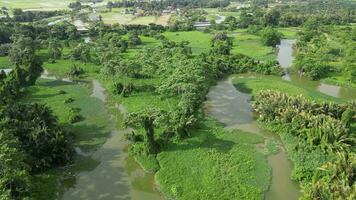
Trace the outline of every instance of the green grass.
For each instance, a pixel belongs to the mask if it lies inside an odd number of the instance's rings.
[[[188,200],[195,199],[263,199],[264,193],[268,188],[269,182],[271,175],[271,170],[264,155],[256,150],[255,144],[263,142],[263,138],[254,134],[241,132],[236,130],[232,132],[226,131],[213,121],[207,120],[201,124],[199,128],[192,133],[192,137],[178,142],[171,142],[165,150],[157,155],[157,159],[161,167],[155,176],[162,192],[167,196],[174,199],[184,199]]]
[[[143,110],[147,108],[158,108],[166,110],[170,110],[177,106],[178,101],[174,98],[167,99],[163,99],[158,95],[146,92],[144,93],[139,93],[133,94],[128,97],[122,99],[122,102],[124,106],[127,110],[129,112],[135,112]]]
[[[233,76],[233,83],[238,90],[245,92],[250,93],[254,96],[259,92],[263,90],[268,90],[266,89],[274,90],[286,93],[290,95],[302,95],[309,99],[320,101],[334,101],[339,102],[344,100],[337,98],[322,93],[305,87],[299,85],[292,82],[282,80],[280,77],[258,75],[254,74],[249,76],[241,75],[237,75]]]
[[[105,22],[103,23],[112,24],[118,23],[123,24],[128,24],[132,19],[133,21],[134,16],[130,14],[125,14],[121,12],[125,9],[121,8],[113,8],[111,12],[101,12],[100,15],[102,16],[102,20]]]
[[[75,65],[82,68],[84,71],[84,75],[85,77],[92,76],[96,74],[100,71],[100,66],[98,66],[91,62],[85,63],[84,62],[70,59],[59,59],[54,62],[55,63],[48,62],[49,58],[48,51],[47,49],[42,49],[36,52],[36,53],[43,61],[43,68],[47,70],[51,75],[55,75],[61,77],[66,77],[68,72],[69,72],[71,67]],[[64,48],[62,52],[63,56],[61,57],[64,57],[70,53],[71,49],[69,48]]]
[[[0,69],[8,68],[13,64],[10,63],[9,58],[5,56],[1,56],[0,59]]]
[[[33,199],[39,200],[43,200],[56,199],[56,194],[58,190],[59,186],[58,177],[59,179],[59,173],[53,170],[47,172],[35,175],[31,177],[31,183],[32,183],[31,187],[31,191],[33,195]]]
[[[191,45],[189,45],[192,49],[193,54],[199,54],[203,52],[207,52],[210,50],[211,46],[210,44],[211,36],[210,34],[197,31],[192,31],[188,32],[166,32],[162,34],[170,40],[177,42],[185,41],[189,41]]]
[[[0,5],[3,6],[10,8],[32,9],[41,10],[48,10],[67,9],[69,4],[70,3],[74,1],[70,0],[64,0],[60,1],[52,0],[0,0]]]
[[[138,24],[147,25],[151,23],[155,23],[156,21],[156,17],[154,16],[143,16],[141,17],[135,17],[128,23],[131,24]]]
[[[64,77],[68,75],[65,75],[69,72],[71,67],[75,65],[79,66],[79,67],[83,68],[85,74],[84,75],[86,76],[96,74],[99,72],[100,68],[100,66],[98,66],[92,63],[84,63],[80,61],[68,60],[61,59],[55,61],[57,62],[53,63],[44,62],[43,67],[51,74],[53,74],[57,76]]]
[[[54,114],[58,117],[60,123],[65,124],[69,128],[75,139],[75,145],[77,145],[84,150],[95,149],[102,145],[105,141],[110,132],[109,131],[112,126],[109,121],[109,114],[103,103],[98,99],[90,96],[91,92],[90,85],[86,83],[82,83],[78,84],[59,81],[40,79],[35,86],[33,86],[27,89],[27,94],[23,101],[42,103],[47,105],[52,109]],[[83,121],[76,123],[72,125],[68,125],[69,111],[70,107],[80,108],[80,114],[84,117]],[[70,104],[65,104],[64,101],[69,98],[73,98],[75,101]],[[60,94],[59,90],[65,91],[67,94]]]
[[[231,52],[234,53],[240,53],[254,58],[260,60],[269,60],[276,59],[276,55],[274,52],[272,47],[264,46],[261,41],[259,36],[250,34],[246,32],[246,29],[240,29],[238,30],[233,32],[229,32],[229,36],[233,38],[233,47]]]
[[[283,38],[290,39],[295,39],[297,38],[297,34],[299,30],[300,32],[300,28],[296,27],[290,27],[288,28],[277,28],[277,30],[283,34]]]

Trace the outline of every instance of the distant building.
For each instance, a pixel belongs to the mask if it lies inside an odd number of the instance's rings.
[[[206,21],[204,22],[197,22],[193,25],[196,29],[201,30],[203,30],[210,27],[211,25],[211,23]]]

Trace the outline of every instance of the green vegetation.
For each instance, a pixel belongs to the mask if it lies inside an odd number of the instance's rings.
[[[103,1],[98,0],[60,1],[0,1],[0,40],[0,68],[12,67],[13,71],[0,74],[0,199],[20,200],[25,199],[55,199],[65,184],[81,184],[76,175],[84,171],[106,177],[114,172],[100,170],[102,166],[116,165],[120,156],[120,168],[112,179],[119,191],[140,188],[145,195],[154,190],[153,181],[165,198],[176,199],[263,199],[271,184],[272,170],[267,161],[267,156],[278,153],[282,144],[295,165],[291,178],[300,182],[303,192],[303,199],[353,199],[356,192],[354,176],[355,166],[355,106],[353,94],[341,95],[346,91],[354,91],[356,77],[355,40],[356,4],[352,1],[305,1],[298,3],[286,0],[282,3],[260,0],[247,1],[253,6],[247,6],[246,1],[233,2],[229,0]],[[211,105],[204,105],[209,90],[218,81],[233,74],[231,81],[238,90],[252,95],[254,102],[253,107],[262,126],[279,136],[283,144],[279,143],[273,136],[265,138],[258,134],[224,129],[223,125],[207,117]],[[282,38],[297,39],[293,53],[295,57],[291,70],[282,68],[276,60],[276,47]],[[352,89],[330,87],[340,93],[333,97],[316,91],[328,86],[314,80],[346,85]],[[142,176],[143,172],[121,163],[125,159],[131,166],[135,161],[150,175],[140,180],[131,180],[131,176]],[[119,141],[122,146],[105,143],[110,134],[117,143],[123,135],[130,143]],[[108,103],[105,96],[95,79],[103,83],[110,96]],[[236,127],[254,126],[255,122],[248,110],[249,121]],[[196,31],[194,26],[203,21],[202,31]],[[119,110],[125,114],[124,119],[115,115]],[[244,105],[250,111],[250,102],[244,99]],[[125,131],[115,131],[118,126],[126,126]],[[283,80],[280,76],[286,73],[291,80]],[[126,180],[126,171],[130,182],[115,181],[122,178]],[[83,188],[73,187],[74,193]],[[42,74],[49,79],[39,79]],[[83,23],[86,27],[74,26]],[[228,94],[220,98],[231,98]]]
[[[245,54],[245,55],[261,60],[271,60],[276,58],[276,56],[273,50],[273,48],[269,47],[263,45],[259,36],[254,35],[247,33],[246,29],[238,29],[238,30],[229,34],[233,39],[233,47],[231,52],[236,54],[237,53]]]
[[[254,108],[259,115],[259,120],[266,124],[270,129],[279,134],[295,166],[293,174],[293,178],[301,182],[304,189],[304,198],[319,199],[330,198],[335,199],[339,198],[346,199],[352,198],[355,193],[355,188],[352,180],[353,174],[355,152],[353,150],[354,142],[355,121],[354,119],[356,111],[354,103],[346,104],[324,103],[316,103],[305,99],[301,96],[294,97],[281,93],[268,90],[260,92],[257,96],[254,104]],[[310,152],[307,154],[303,153],[306,151]],[[337,179],[332,177],[338,177]]]
[[[35,10],[55,10],[66,9],[69,3],[73,1],[69,0],[58,1],[52,0],[25,0],[27,1],[21,0],[10,0],[12,1],[1,0],[0,2],[2,6],[4,6],[10,8],[32,9]]]
[[[199,54],[204,52],[207,53],[211,47],[210,44],[211,35],[209,34],[197,31],[192,31],[188,32],[165,32],[163,35],[168,39],[177,42],[188,41],[193,53],[195,54]]]
[[[251,74],[249,75],[235,75],[232,80],[237,89],[244,92],[251,93],[254,97],[260,92],[264,90],[272,89],[278,91],[291,95],[302,95],[307,98],[312,100],[323,101],[327,100],[330,101],[334,101],[339,102],[343,100],[335,98],[314,90],[312,89],[306,88],[295,83],[283,80],[279,77],[269,76],[263,76],[256,74]]]
[[[156,177],[162,191],[168,197],[179,199],[197,199],[201,198],[208,199],[262,199],[266,190],[268,189],[268,183],[270,179],[270,170],[265,157],[255,149],[255,144],[263,142],[264,139],[251,133],[246,133],[235,130],[231,132],[225,130],[213,121],[207,119],[200,124],[197,129],[192,132],[191,138],[176,142],[173,141],[167,144],[166,150],[156,156],[161,169],[157,172]]]

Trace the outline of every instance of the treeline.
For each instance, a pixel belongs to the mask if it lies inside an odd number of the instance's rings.
[[[355,102],[346,104],[326,103],[317,103],[307,100],[300,96],[294,97],[281,93],[267,90],[259,93],[256,97],[253,106],[255,110],[259,115],[259,120],[263,122],[275,132],[279,134],[288,151],[288,153],[295,166],[293,174],[293,178],[301,182],[303,187],[304,195],[304,199],[353,199],[356,192],[354,173],[356,169],[355,161],[356,123],[356,106]]]
[[[13,15],[12,19],[17,22],[31,22],[39,20],[48,18],[65,14],[65,12],[63,11],[24,11],[21,9],[14,9],[13,11]]]
[[[210,8],[225,7],[229,5],[230,4],[230,0],[182,0],[178,1],[174,0],[156,1],[149,1],[129,0],[125,0],[123,1],[116,1],[114,2],[110,1],[107,3],[107,7],[113,8],[120,7],[138,7],[142,9],[151,11],[155,10],[161,11],[167,8],[167,7],[182,8]]]
[[[12,71],[8,74],[2,71],[0,74],[0,199],[27,199],[31,198],[33,189],[32,176],[49,169],[65,164],[70,161],[73,151],[68,133],[60,125],[50,109],[46,105],[21,103],[20,99],[23,93],[24,88],[34,84],[42,71],[42,62],[39,57],[35,55],[36,47],[32,38],[22,35],[13,35],[11,38],[11,43],[9,51],[9,57],[14,67]]]
[[[328,25],[344,25],[356,22],[356,2],[336,1],[309,1],[309,2],[290,5],[276,6],[272,8],[266,9],[262,7],[253,6],[249,8],[243,8],[239,10],[241,11],[238,23],[240,28],[246,28],[251,25],[275,26],[286,27],[294,27],[302,25],[304,22],[310,18],[316,18],[321,24]]]

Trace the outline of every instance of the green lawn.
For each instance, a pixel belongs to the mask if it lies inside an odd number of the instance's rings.
[[[72,0],[63,0],[59,1],[55,0],[0,0],[0,5],[3,6],[10,8],[32,9],[39,10],[48,10],[67,9],[69,4],[70,3],[74,1]]]
[[[11,64],[8,57],[4,56],[1,56],[0,59],[0,69],[9,68],[10,65],[11,67]]]
[[[291,82],[282,80],[280,77],[270,76],[266,76],[254,74],[252,75],[235,75],[231,78],[233,78],[233,83],[238,90],[245,92],[250,93],[255,96],[260,91],[269,89],[278,91],[286,93],[292,95],[302,95],[310,99],[320,101],[326,101],[324,100],[331,101],[342,102],[343,100],[322,93],[315,90],[310,89]]]
[[[240,29],[238,30],[233,32],[229,32],[229,36],[233,38],[233,44],[232,53],[240,53],[255,58],[259,60],[267,60],[276,59],[276,55],[272,47],[264,46],[261,41],[259,36],[250,34],[246,32],[246,29]]]
[[[101,12],[100,14],[102,17],[102,21],[103,19],[104,23],[111,24],[119,23],[120,24],[128,24],[132,19],[133,21],[134,16],[130,14],[125,14],[121,11],[125,10],[122,8],[113,8],[111,12]]]
[[[185,41],[189,41],[190,42],[190,46],[192,49],[193,54],[199,54],[203,52],[207,52],[209,51],[211,46],[210,44],[211,36],[210,34],[197,31],[192,31],[188,32],[166,32],[162,34],[170,40],[177,42]]]
[[[155,176],[162,192],[170,198],[186,200],[199,199],[219,200],[222,199],[263,199],[264,193],[268,188],[271,175],[271,170],[264,155],[256,150],[255,145],[264,141],[262,137],[256,135],[235,130],[231,132],[226,131],[213,121],[205,120],[197,130],[193,131],[191,138],[176,142],[169,143],[167,149],[157,155],[157,159],[161,168]]]
[[[283,34],[283,38],[290,39],[295,39],[297,38],[297,34],[299,30],[300,32],[300,28],[298,27],[290,27],[288,28],[277,28],[277,30]]]

